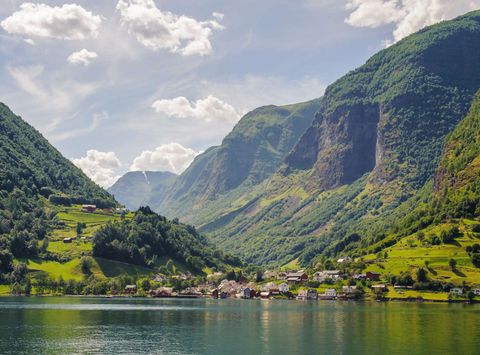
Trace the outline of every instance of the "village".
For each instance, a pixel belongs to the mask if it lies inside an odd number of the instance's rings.
[[[160,287],[152,289],[146,294],[141,295],[159,298],[202,298],[225,299],[258,299],[262,300],[277,299],[305,301],[351,301],[372,300],[383,301],[388,300],[384,295],[391,289],[400,294],[408,290],[412,290],[412,286],[390,285],[381,282],[381,273],[369,272],[362,274],[349,275],[339,270],[330,270],[318,271],[309,276],[303,269],[295,272],[267,271],[263,274],[264,282],[252,282],[241,276],[238,280],[222,279],[219,283],[212,280],[216,277],[225,275],[218,273],[209,276],[207,283],[178,290],[173,287]],[[455,287],[450,290],[448,300],[453,301],[456,297],[459,301],[468,294],[463,288]],[[127,285],[125,289],[125,295],[134,296],[138,295],[139,289],[138,285]],[[476,288],[469,291],[475,296],[480,296],[480,288]],[[183,274],[177,277],[187,281],[192,275]],[[156,281],[165,281],[165,279],[157,276]]]
[[[453,285],[436,293],[442,297],[429,298],[434,294],[418,292],[412,284],[392,279],[392,275],[383,275],[379,272],[371,271],[367,267],[374,260],[358,260],[345,255],[332,260],[328,260],[328,266],[296,270],[281,269],[277,270],[262,270],[257,268],[250,270],[231,270],[227,272],[212,271],[204,275],[194,275],[187,271],[164,272],[156,273],[148,279],[136,278],[119,290],[114,291],[108,297],[120,296],[170,298],[256,299],[314,300],[332,301],[337,300],[401,300],[420,301],[424,300],[463,301],[479,300],[480,288]],[[88,214],[103,213],[124,214],[129,212],[124,207],[113,210],[100,210],[94,205],[81,205],[81,211]],[[83,236],[80,229],[78,234],[60,239],[64,244],[81,243],[91,243],[93,236]]]

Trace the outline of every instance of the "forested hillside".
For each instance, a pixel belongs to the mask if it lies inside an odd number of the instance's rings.
[[[0,104],[0,284],[8,283],[19,292],[24,292],[32,286],[54,290],[58,287],[66,289],[65,280],[72,282],[68,292],[83,293],[100,284],[106,287],[107,279],[127,275],[135,278],[148,276],[158,271],[162,265],[176,263],[186,272],[201,273],[205,270],[218,270],[240,265],[240,260],[223,253],[212,246],[192,227],[168,220],[154,213],[147,206],[134,214],[114,210],[118,205],[114,198],[94,183],[54,148],[37,131],[11,112],[6,106]],[[175,179],[175,175],[164,173],[139,173],[143,179],[148,178],[148,194],[161,187],[165,188]],[[97,205],[92,210],[83,211],[81,204]]]
[[[222,203],[207,204],[209,214],[183,215],[187,220],[195,222],[214,241],[227,250],[234,250],[251,262],[282,264],[296,259],[305,264],[322,254],[328,255],[341,252],[344,246],[361,241],[365,245],[372,245],[383,240],[393,221],[403,214],[407,202],[414,205],[433,178],[441,155],[445,138],[467,114],[475,93],[480,86],[480,13],[474,12],[459,18],[432,26],[412,35],[372,57],[365,65],[351,72],[330,86],[321,100],[315,120],[289,154],[275,175]]]
[[[172,187],[171,192],[163,199],[153,197],[150,201],[150,205],[156,210],[165,215],[197,223],[201,220],[208,219],[207,215],[214,214],[244,195],[270,177],[278,168],[284,159],[313,120],[315,112],[319,109],[320,100],[314,100],[304,103],[280,107],[274,106],[267,106],[259,108],[249,113],[242,118],[230,134],[225,137],[221,146],[211,148],[196,158],[189,168],[180,176]]]
[[[55,204],[86,203],[96,204],[101,207],[112,207],[116,205],[115,200],[105,191],[94,183],[79,169],[66,159],[42,137],[39,133],[20,118],[12,113],[7,106],[0,104],[0,281],[2,276],[13,270],[13,258],[37,257],[40,250],[40,243],[44,240],[55,225],[55,212],[49,207]]]
[[[96,232],[93,242],[93,255],[105,258],[153,268],[160,265],[165,257],[173,259],[186,265],[188,269],[201,274],[206,267],[217,270],[224,269],[225,265],[241,266],[241,261],[237,258],[227,255],[208,244],[207,240],[196,231],[194,227],[181,224],[176,221],[171,222],[155,213],[148,207],[142,207],[135,214],[133,219],[107,224]]]

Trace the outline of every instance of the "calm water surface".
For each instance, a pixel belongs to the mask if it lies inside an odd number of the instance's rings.
[[[480,306],[437,304],[389,303],[363,303],[275,301],[140,299],[62,298],[0,298],[0,354],[244,354],[451,354],[480,354]]]

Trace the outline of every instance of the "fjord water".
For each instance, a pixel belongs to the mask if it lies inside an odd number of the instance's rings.
[[[236,354],[476,354],[480,353],[480,307],[475,305],[449,304],[304,302],[292,301],[271,301],[148,299],[63,298],[0,298],[0,354]]]

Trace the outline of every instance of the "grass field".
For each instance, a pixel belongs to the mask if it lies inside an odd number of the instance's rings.
[[[0,285],[0,296],[5,295],[9,295],[10,293],[10,286],[8,285]]]
[[[366,269],[369,271],[376,271],[385,275],[389,273],[397,275],[403,272],[410,272],[413,276],[417,269],[421,267],[428,271],[428,277],[433,280],[437,280],[447,282],[451,282],[459,285],[465,282],[471,285],[480,285],[480,270],[473,265],[470,257],[466,251],[466,247],[480,242],[480,235],[471,232],[469,227],[478,221],[463,220],[453,224],[446,224],[427,229],[423,231],[423,235],[438,235],[442,229],[450,227],[454,225],[458,226],[462,235],[453,242],[448,244],[434,245],[429,245],[419,240],[418,236],[414,235],[404,238],[393,246],[382,251],[380,257],[373,254],[366,256],[364,260],[377,260]],[[457,263],[456,269],[452,270],[449,265],[449,259],[454,259]],[[387,257],[383,255],[386,251]],[[426,266],[428,262],[428,269]]]
[[[71,207],[63,207],[58,210],[57,216],[64,225],[62,229],[55,230],[50,237],[51,240],[60,240],[66,237],[71,237],[76,235],[76,231],[77,223],[81,222],[86,224],[86,227],[81,234],[88,237],[93,235],[95,231],[110,221],[117,221],[121,219],[120,215],[116,214],[103,212],[101,211],[93,213],[84,212],[81,210],[81,206],[76,205]],[[132,218],[133,214],[131,213],[126,215],[126,219]]]
[[[65,280],[72,279],[78,281],[83,279],[87,276],[90,276],[82,273],[80,265],[80,259],[77,258],[65,263],[53,261],[29,260],[25,261],[29,270],[35,275],[38,276],[42,274],[57,279],[61,277]],[[95,277],[104,278],[115,277],[124,274],[131,276],[147,276],[151,274],[152,270],[138,266],[99,258],[94,258],[93,264],[91,268],[91,272]]]

